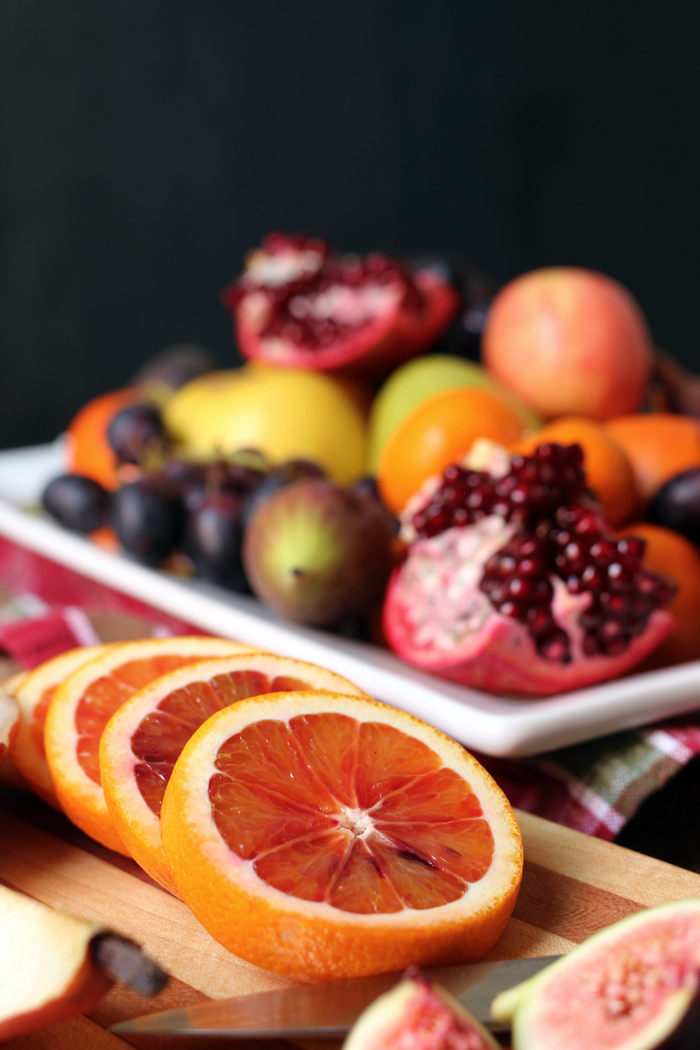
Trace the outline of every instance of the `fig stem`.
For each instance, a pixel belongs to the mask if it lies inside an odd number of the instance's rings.
[[[169,976],[157,963],[146,955],[136,943],[115,933],[102,933],[95,936],[91,942],[92,957],[114,982],[122,983],[143,996],[151,997],[157,994],[168,982]]]

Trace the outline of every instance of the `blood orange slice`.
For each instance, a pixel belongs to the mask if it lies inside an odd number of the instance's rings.
[[[15,702],[16,690],[29,672],[21,671],[0,681],[0,723],[4,722],[6,730],[0,730],[0,782],[6,783],[21,790],[26,790],[30,787],[18,772],[9,754],[9,747],[13,746],[19,726],[20,715],[18,706]],[[12,732],[8,731],[12,721]]]
[[[110,848],[128,855],[108,812],[101,785],[99,766],[99,743],[102,732],[112,714],[142,687],[166,673],[209,656],[220,656],[248,650],[246,646],[228,640],[203,636],[143,640],[114,644],[96,658],[76,670],[59,686],[49,704],[45,723],[44,738],[48,765],[58,801],[70,819],[89,835]]]
[[[514,905],[522,871],[522,848],[518,826],[507,800],[490,776],[461,746],[416,718],[367,698],[308,692],[281,692],[240,702],[215,714],[196,731],[175,765],[163,802],[160,825],[167,862],[182,898],[213,936],[237,955],[280,974],[313,979],[339,978],[399,970],[409,964],[445,964],[479,960],[500,936]]]
[[[18,705],[9,692],[0,692],[0,764],[8,757],[11,745],[16,734],[20,716]]]
[[[242,699],[279,690],[324,690],[362,696],[362,691],[350,681],[322,667],[289,658],[261,652],[251,652],[192,664],[157,680],[139,692],[113,715],[102,735],[99,758],[103,789],[109,811],[122,839],[132,856],[156,881],[177,895],[177,889],[167,866],[160,833],[160,812],[165,789],[175,763],[185,745],[199,726],[214,713]]]
[[[54,789],[46,757],[44,742],[44,725],[49,704],[59,685],[72,673],[111,647],[107,644],[74,648],[47,661],[25,674],[15,689],[13,694],[19,705],[21,718],[18,733],[12,749],[12,759],[17,769],[32,789],[47,802],[56,808],[60,808]]]

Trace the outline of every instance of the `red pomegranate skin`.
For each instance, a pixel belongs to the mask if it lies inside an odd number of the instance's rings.
[[[297,235],[274,234],[266,238],[260,251],[253,254],[246,273],[223,292],[223,304],[234,313],[235,338],[243,357],[279,366],[329,371],[353,378],[381,378],[404,361],[429,348],[440,337],[456,313],[460,301],[457,291],[430,268],[411,274],[401,264],[377,253],[351,263],[335,256],[324,243]],[[289,281],[273,274],[273,283],[267,283],[265,259],[273,264],[283,256],[289,263]],[[362,292],[385,294],[380,304],[362,310]],[[307,247],[314,247],[308,271],[295,270],[294,259],[308,259]],[[310,302],[318,305],[325,295],[325,314],[321,318],[308,311]],[[328,288],[346,293],[346,302],[333,304]],[[348,304],[353,314],[351,297],[356,296],[357,317],[347,316]]]
[[[483,360],[488,370],[532,408],[549,418],[566,414],[586,414],[602,421],[638,410],[643,399],[652,363],[652,343],[646,320],[636,300],[621,284],[602,274],[578,268],[556,267],[530,272],[514,279],[497,294],[490,309],[483,337]]]
[[[445,679],[486,692],[525,698],[547,696],[578,689],[617,677],[630,670],[667,637],[675,628],[675,619],[667,610],[656,610],[651,614],[644,634],[632,639],[628,647],[617,656],[597,655],[584,657],[581,647],[582,632],[574,617],[555,617],[571,639],[572,663],[564,664],[548,661],[539,656],[526,626],[493,610],[481,630],[450,651],[438,650],[431,646],[418,646],[415,642],[415,629],[402,584],[402,575],[406,570],[406,564],[394,571],[387,590],[383,614],[383,630],[392,649],[410,664]]]
[[[390,646],[410,664],[445,678],[488,692],[524,696],[544,696],[584,687],[626,673],[675,630],[675,618],[665,609],[675,592],[672,582],[644,566],[644,538],[631,536],[616,538],[601,510],[586,491],[583,451],[579,445],[563,446],[546,443],[527,456],[514,454],[505,473],[492,474],[453,464],[423,489],[403,514],[402,534],[408,544],[405,561],[392,574],[384,604],[383,629]]]

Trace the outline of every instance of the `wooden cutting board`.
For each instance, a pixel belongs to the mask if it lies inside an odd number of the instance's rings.
[[[123,1050],[127,1045],[164,1050],[184,1046],[179,1038],[118,1037],[105,1030],[118,1020],[203,1000],[262,991],[294,983],[232,956],[208,935],[184,904],[154,884],[132,861],[111,852],[86,837],[64,818],[34,798],[4,788],[0,793],[0,880],[44,902],[107,925],[140,943],[174,978],[155,1000],[148,1000],[117,986],[88,1014],[5,1044],[8,1050]],[[518,902],[507,929],[488,957],[493,960],[562,953],[600,928],[642,908],[675,899],[700,895],[700,876],[523,813],[517,813],[525,844],[525,872]],[[240,1043],[243,1050],[290,1050],[290,1043],[269,1040]],[[186,1042],[203,1050],[221,1050],[222,1042],[214,1038]]]

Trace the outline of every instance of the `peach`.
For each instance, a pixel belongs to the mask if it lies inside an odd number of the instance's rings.
[[[647,323],[637,302],[623,286],[605,275],[583,269],[556,267],[526,273],[507,284],[497,295],[489,313],[483,339],[483,359],[488,370],[533,409],[548,417],[569,414],[581,414],[603,420],[637,410],[643,398],[652,362],[652,346]]]

